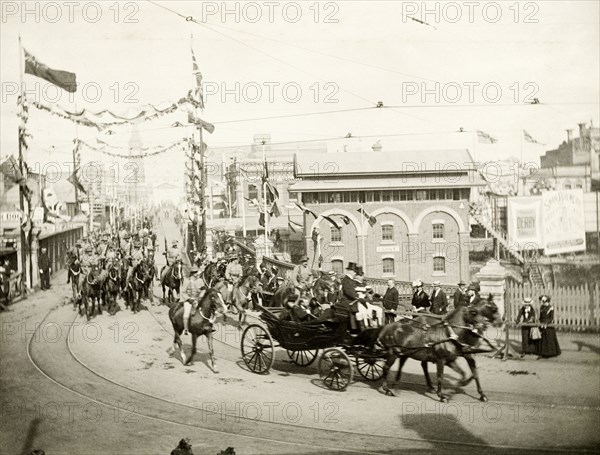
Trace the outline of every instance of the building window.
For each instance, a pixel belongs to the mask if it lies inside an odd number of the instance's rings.
[[[436,223],[432,225],[433,229],[433,239],[444,239],[444,224],[442,223]]]
[[[583,187],[581,183],[577,183],[575,186],[576,189],[582,189]]]
[[[383,266],[383,273],[386,274],[393,274],[395,273],[394,260],[393,258],[384,258],[382,262]]]
[[[382,228],[382,240],[387,241],[393,241],[393,225],[383,225]]]
[[[391,201],[391,191],[384,191],[386,190],[382,191],[382,202],[387,202]]]
[[[257,186],[253,184],[249,184],[248,187],[248,199],[252,200],[254,199],[258,199],[258,191]]]
[[[569,183],[565,183],[564,185],[564,189],[569,190],[571,189],[571,184]]]
[[[333,260],[331,261],[332,271],[333,271],[338,274],[342,274],[344,272],[343,267],[343,261],[341,260]]]
[[[342,230],[335,227],[336,226],[331,226],[330,231],[331,242],[341,242],[342,240],[341,231]]]
[[[415,199],[418,200],[426,200],[427,196],[427,190],[416,190],[415,193]]]
[[[446,272],[445,263],[445,258],[443,257],[434,257],[433,260],[433,272],[441,273],[445,273]]]
[[[380,202],[381,200],[380,191],[378,190],[374,191],[373,192],[373,202]]]

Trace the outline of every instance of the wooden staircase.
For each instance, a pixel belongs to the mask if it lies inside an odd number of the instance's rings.
[[[506,232],[498,228],[493,227],[491,223],[483,216],[480,208],[473,204],[469,204],[469,213],[476,221],[480,225],[487,231],[503,246],[505,250],[521,264],[525,264],[525,258],[510,245]]]

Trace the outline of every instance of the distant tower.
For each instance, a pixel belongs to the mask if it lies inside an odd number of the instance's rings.
[[[142,144],[141,139],[137,125],[133,124],[129,144],[129,152],[130,158],[124,167],[123,172],[124,178],[127,185],[128,191],[129,202],[134,205],[142,205],[147,203],[147,197],[144,162],[143,158],[132,158],[142,154]]]

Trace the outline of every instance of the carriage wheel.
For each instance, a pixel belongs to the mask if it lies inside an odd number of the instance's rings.
[[[384,367],[386,363],[386,359],[380,357],[372,356],[368,355],[364,357],[357,355],[355,359],[356,364],[359,374],[364,378],[370,381],[375,381],[383,377]]]
[[[244,331],[242,335],[241,348],[242,357],[247,367],[253,372],[259,374],[266,374],[274,364],[274,343],[272,338],[268,331],[263,327],[257,324],[250,324]]]
[[[318,350],[309,350],[293,351],[287,350],[288,356],[293,363],[299,366],[308,366],[312,364],[315,360],[318,354]]]
[[[328,388],[333,390],[340,391],[344,391],[352,381],[353,377],[353,367],[350,359],[347,354],[338,348],[331,348],[324,351],[319,360],[319,374],[321,379]]]

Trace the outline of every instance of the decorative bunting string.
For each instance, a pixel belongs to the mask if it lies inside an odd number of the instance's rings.
[[[80,144],[94,151],[102,153],[111,156],[120,158],[131,159],[144,158],[157,155],[168,151],[187,142],[188,140],[187,138],[168,145],[159,147],[153,150],[142,154],[134,155],[116,153],[110,152],[102,148],[98,148],[91,145],[83,141],[79,140]]]
[[[84,126],[94,127],[101,131],[111,126],[129,124],[139,121],[149,121],[174,112],[182,105],[188,104],[194,107],[198,107],[199,103],[193,98],[190,91],[187,96],[180,99],[176,102],[164,109],[159,109],[152,105],[144,108],[137,114],[131,117],[127,117],[121,116],[109,110],[103,110],[98,112],[94,112],[83,109],[78,112],[71,112],[57,105],[53,106],[47,105],[33,100],[31,104],[38,109],[46,111],[61,118],[66,119]],[[96,117],[105,115],[108,114],[119,121],[103,121],[89,117]]]

